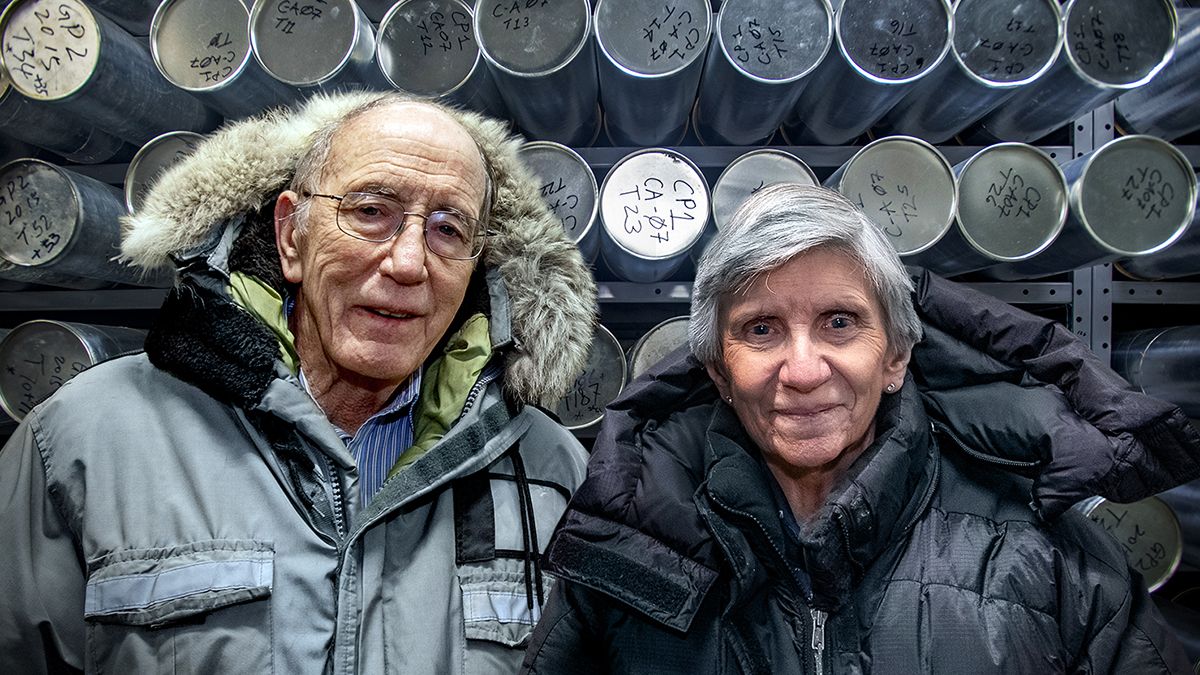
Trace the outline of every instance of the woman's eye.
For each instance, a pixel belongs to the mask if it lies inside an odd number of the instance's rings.
[[[759,322],[754,324],[750,327],[750,333],[755,336],[765,336],[770,334],[770,328],[764,323]]]
[[[853,318],[847,315],[833,315],[829,321],[829,327],[836,329],[843,329],[851,327],[853,324]]]

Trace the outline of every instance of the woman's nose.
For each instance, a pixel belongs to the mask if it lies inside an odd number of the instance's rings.
[[[829,379],[832,371],[828,361],[818,344],[805,336],[797,336],[790,339],[780,367],[780,381],[787,386],[804,391],[813,389]]]

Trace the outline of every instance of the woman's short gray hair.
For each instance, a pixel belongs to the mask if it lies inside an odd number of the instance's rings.
[[[709,243],[699,263],[693,286],[689,327],[689,345],[696,358],[707,364],[719,364],[722,352],[720,317],[720,302],[723,297],[743,290],[762,274],[777,269],[798,255],[819,247],[837,248],[860,262],[882,307],[889,346],[895,354],[905,354],[921,339],[922,328],[911,299],[913,284],[898,255],[880,230],[848,199],[833,190],[794,183],[781,183],[764,188],[745,201],[736,211],[727,225]]]

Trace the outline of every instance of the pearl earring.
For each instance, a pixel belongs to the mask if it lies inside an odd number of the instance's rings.
[[[731,405],[732,403],[732,396],[726,396],[724,400],[726,401],[726,403]]]
[[[887,394],[888,393],[893,393],[896,389],[896,385],[893,383],[889,383],[886,387]]]

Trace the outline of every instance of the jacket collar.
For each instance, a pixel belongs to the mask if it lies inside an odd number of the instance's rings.
[[[726,551],[741,544],[742,534],[755,553],[755,557],[771,569],[785,563],[785,556],[799,560],[812,581],[813,603],[825,609],[836,611],[878,556],[902,538],[924,512],[935,487],[938,463],[936,447],[916,389],[910,382],[895,395],[885,396],[876,417],[876,439],[833,487],[828,501],[810,524],[800,529],[798,542],[786,532],[782,519],[791,515],[780,513],[772,494],[772,478],[760,461],[756,448],[729,407],[719,402],[708,431],[708,467],[703,496],[712,503],[714,516],[736,525],[740,535],[709,521]],[[740,583],[750,588],[763,580],[757,577],[764,571],[751,564],[733,571]]]

